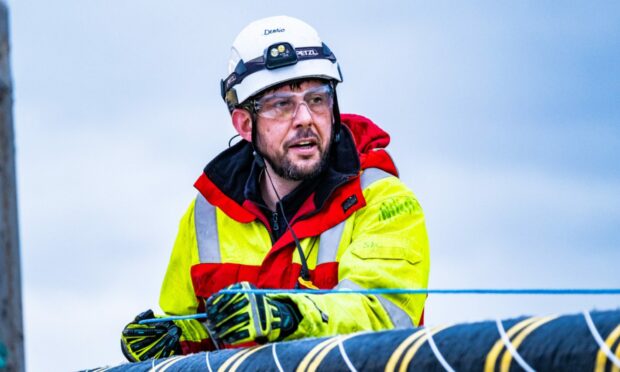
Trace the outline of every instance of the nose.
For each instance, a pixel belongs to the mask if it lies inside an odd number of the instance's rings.
[[[296,110],[294,114],[294,126],[300,126],[309,125],[312,121],[312,114],[309,108],[306,103],[302,101],[297,106]]]

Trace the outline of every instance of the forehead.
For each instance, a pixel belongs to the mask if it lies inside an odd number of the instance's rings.
[[[316,79],[310,79],[306,80],[300,80],[292,82],[285,83],[279,86],[272,89],[267,90],[264,94],[292,92],[304,91],[313,88],[322,86],[326,84],[326,82],[322,80]]]

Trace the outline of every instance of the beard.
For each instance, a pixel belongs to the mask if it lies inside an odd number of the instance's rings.
[[[326,148],[323,148],[317,137],[309,127],[305,130],[300,130],[292,140],[299,138],[306,138],[313,137],[317,139],[317,144],[320,156],[318,161],[309,167],[303,167],[297,164],[288,157],[286,152],[273,154],[267,154],[262,143],[261,137],[257,132],[257,149],[266,161],[267,161],[278,176],[284,179],[294,181],[302,181],[312,179],[321,174],[327,167],[333,139],[333,133]]]

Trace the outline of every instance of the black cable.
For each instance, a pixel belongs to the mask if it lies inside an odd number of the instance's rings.
[[[235,135],[229,139],[228,143],[228,147],[229,147],[233,146],[231,144],[234,139],[238,137],[241,137],[239,136],[241,135],[237,134]]]

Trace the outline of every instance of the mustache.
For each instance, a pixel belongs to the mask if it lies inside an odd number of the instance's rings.
[[[296,142],[303,139],[313,139],[316,141],[317,145],[320,145],[320,141],[318,136],[317,134],[313,132],[311,128],[304,128],[306,129],[301,129],[295,132],[295,133],[294,137],[286,141],[285,144],[287,147]]]

